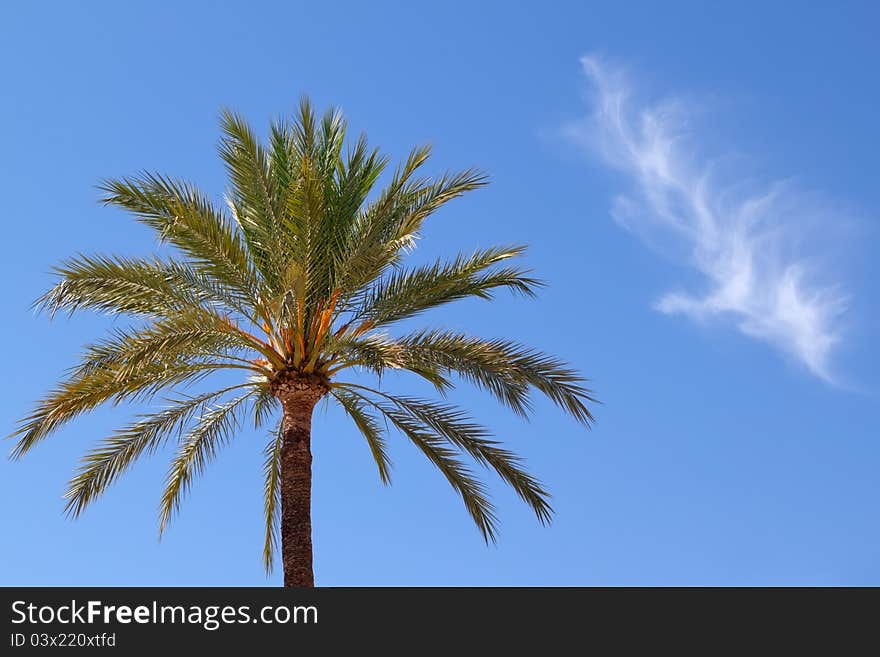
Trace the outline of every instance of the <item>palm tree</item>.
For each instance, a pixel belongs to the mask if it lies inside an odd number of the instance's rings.
[[[484,175],[472,169],[431,179],[420,174],[430,149],[416,147],[377,194],[372,192],[388,161],[361,136],[343,152],[347,123],[332,109],[319,118],[304,99],[294,120],[275,122],[264,145],[239,114],[223,112],[219,150],[230,180],[224,209],[187,182],[149,173],[102,182],[103,203],[123,208],[153,230],[172,256],[138,258],[96,255],[71,258],[56,269],[60,280],[37,303],[51,313],[86,309],[130,316],[134,322],[87,346],[82,360],[18,425],[12,457],[17,459],[70,420],[107,402],[147,401],[170,388],[186,388],[224,370],[239,372],[236,382],[200,392],[177,392],[160,411],[138,417],[85,455],[66,492],[66,511],[76,517],[139,457],[157,451],[170,440],[178,441],[160,503],[160,535],[193,481],[248,416],[259,429],[281,413],[265,447],[265,568],[271,571],[280,536],[285,586],[313,586],[311,527],[311,414],[324,396],[338,403],[364,437],[384,483],[391,482],[386,433],[393,428],[408,439],[446,476],[486,541],[496,540],[496,517],[483,484],[461,460],[463,453],[496,472],[546,524],[553,513],[545,490],[516,457],[455,406],[387,392],[340,379],[352,367],[379,375],[391,369],[408,371],[430,382],[441,393],[459,379],[474,384],[523,417],[531,411],[530,390],[537,390],[588,427],[592,420],[585,380],[561,361],[508,340],[479,338],[438,328],[393,335],[386,330],[429,309],[468,297],[490,298],[500,287],[531,296],[540,285],[526,270],[509,262],[523,253],[523,247],[494,247],[416,267],[402,266],[426,218],[451,199],[487,184]]]

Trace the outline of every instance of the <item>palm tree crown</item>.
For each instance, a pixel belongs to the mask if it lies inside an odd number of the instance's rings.
[[[489,299],[500,287],[531,296],[540,284],[515,262],[523,247],[492,247],[414,268],[403,265],[425,219],[448,201],[485,184],[485,176],[473,169],[432,178],[421,175],[430,149],[416,147],[377,193],[374,188],[388,161],[362,137],[345,147],[346,122],[336,110],[318,117],[305,99],[294,120],[273,123],[265,145],[238,114],[224,112],[219,150],[230,179],[224,208],[187,182],[151,173],[102,182],[103,202],[129,211],[171,249],[172,257],[129,258],[97,255],[71,258],[56,269],[60,280],[37,303],[50,312],[86,309],[130,316],[134,322],[87,346],[81,361],[19,424],[12,456],[19,457],[68,421],[107,402],[144,401],[178,388],[160,411],[138,417],[86,454],[66,493],[67,511],[77,516],[141,455],[151,454],[173,439],[177,444],[160,504],[160,527],[164,529],[190,485],[247,416],[258,427],[277,422],[265,448],[265,566],[271,570],[280,516],[284,423],[276,416],[294,414],[296,393],[309,417],[314,402],[325,395],[339,404],[365,438],[383,482],[391,480],[386,434],[392,428],[414,443],[451,483],[487,542],[496,538],[496,517],[483,484],[461,459],[465,455],[494,470],[546,523],[552,515],[547,492],[516,457],[462,411],[450,404],[397,395],[340,379],[349,367],[380,374],[389,369],[406,370],[431,382],[441,393],[459,379],[474,384],[523,417],[531,411],[530,393],[536,389],[586,426],[593,420],[587,404],[594,401],[582,378],[560,360],[505,339],[484,339],[439,328],[392,334],[394,323],[467,296]],[[186,392],[190,385],[222,370],[241,370],[240,382],[206,392]]]

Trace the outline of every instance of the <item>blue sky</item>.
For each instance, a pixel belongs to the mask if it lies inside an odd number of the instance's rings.
[[[557,521],[543,529],[511,492],[490,478],[502,521],[499,545],[486,548],[448,485],[401,438],[393,442],[393,486],[382,488],[364,442],[335,410],[317,412],[314,423],[316,579],[322,585],[880,584],[878,306],[880,207],[875,158],[878,143],[877,10],[870,2],[791,8],[791,3],[553,3],[411,3],[335,3],[332,15],[323,3],[190,3],[172,10],[136,2],[5,6],[0,11],[4,138],[0,167],[6,249],[2,275],[7,373],[0,416],[7,432],[109,321],[85,315],[69,320],[34,317],[29,305],[51,283],[50,266],[77,251],[147,254],[155,248],[147,231],[120,213],[96,205],[98,179],[150,169],[188,177],[219,198],[225,185],[215,149],[221,106],[237,108],[261,129],[308,93],[318,105],[339,104],[352,124],[397,159],[422,141],[435,145],[435,172],[474,165],[489,171],[494,183],[436,214],[421,241],[419,259],[499,243],[530,243],[528,262],[550,284],[538,302],[504,297],[494,304],[468,303],[426,316],[426,322],[488,336],[509,336],[565,357],[590,377],[601,401],[592,433],[541,403],[531,423],[522,423],[479,392],[465,388],[452,395],[522,455],[553,492]],[[79,455],[133,412],[115,407],[74,422],[19,462],[0,462],[0,584],[260,585],[281,580],[261,573],[260,435],[245,430],[204,475],[161,544],[157,539],[156,510],[166,463],[163,454],[141,463],[77,522],[62,517],[62,493]],[[401,378],[399,391],[422,392]]]

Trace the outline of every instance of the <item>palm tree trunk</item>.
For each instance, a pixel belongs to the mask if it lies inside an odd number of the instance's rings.
[[[316,403],[327,389],[294,385],[286,386],[276,393],[282,404],[283,413],[282,426],[281,470],[280,490],[281,494],[281,532],[282,558],[285,587],[314,587],[311,524],[311,504],[312,458],[310,446],[312,412]]]

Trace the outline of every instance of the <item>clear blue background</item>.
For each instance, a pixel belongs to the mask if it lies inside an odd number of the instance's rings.
[[[590,377],[602,401],[595,430],[587,432],[543,403],[530,424],[521,423],[474,390],[454,395],[523,455],[553,491],[558,520],[543,529],[509,491],[492,481],[503,524],[499,545],[486,548],[446,482],[402,439],[394,440],[394,484],[381,487],[365,444],[335,410],[316,415],[314,523],[317,582],[324,585],[880,584],[880,460],[877,364],[880,189],[877,184],[878,14],[875,3],[703,3],[379,3],[272,3],[4,3],[0,13],[0,187],[4,250],[2,269],[4,371],[0,421],[5,434],[74,359],[81,345],[110,323],[104,318],[36,319],[28,306],[51,282],[50,265],[75,252],[149,253],[154,246],[147,231],[116,211],[97,207],[96,180],[148,168],[191,178],[219,197],[225,182],[215,150],[218,111],[226,105],[242,110],[260,130],[308,92],[318,105],[339,104],[359,129],[396,158],[425,140],[436,145],[435,170],[476,165],[492,172],[493,185],[449,206],[432,221],[421,244],[422,258],[499,242],[529,242],[529,261],[550,284],[541,300],[467,304],[429,316],[434,323],[520,339],[570,359]],[[607,213],[615,180],[554,136],[560,125],[584,113],[579,56],[598,50],[630,65],[659,90],[714,96],[722,109],[713,117],[716,133],[758,160],[772,176],[791,176],[850,205],[861,218],[840,272],[854,297],[839,366],[863,392],[830,387],[780,358],[775,350],[722,327],[701,329],[651,310],[650,303],[684,274],[616,226]],[[69,425],[19,463],[0,462],[0,585],[259,585],[281,581],[261,573],[261,436],[245,430],[200,481],[164,540],[157,542],[156,510],[167,460],[160,457],[141,463],[78,521],[63,519],[61,494],[80,454],[130,415],[131,410],[107,409]]]

